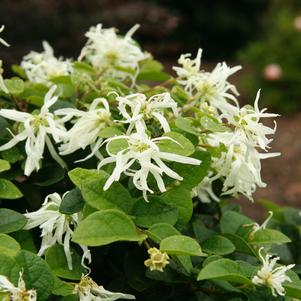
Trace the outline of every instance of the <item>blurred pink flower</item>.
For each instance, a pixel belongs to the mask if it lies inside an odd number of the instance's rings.
[[[269,64],[264,67],[263,74],[265,79],[268,80],[272,81],[280,79],[282,75],[282,69],[280,65],[276,64]]]

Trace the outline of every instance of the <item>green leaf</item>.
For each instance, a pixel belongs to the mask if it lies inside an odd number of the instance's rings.
[[[186,103],[189,99],[190,97],[187,93],[182,86],[176,84],[172,86],[171,91],[171,95],[173,99],[177,102],[182,104]]]
[[[115,155],[119,152],[127,148],[128,148],[129,145],[127,139],[123,138],[119,138],[117,139],[111,140],[107,145],[107,147],[110,153],[115,154]]]
[[[266,199],[260,199],[259,201],[260,205],[261,205],[266,209],[272,211],[276,211],[282,208],[278,205],[273,202]]]
[[[265,244],[280,244],[287,243],[291,242],[290,238],[285,235],[279,231],[271,229],[262,229],[258,231],[257,231],[248,242],[250,244],[256,244],[260,245]]]
[[[202,269],[198,275],[197,279],[198,281],[202,280],[213,279],[220,279],[236,283],[241,283],[251,285],[252,283],[244,274],[241,269],[240,265],[236,262],[229,259],[220,259],[209,263]]]
[[[20,96],[20,97],[24,98],[27,102],[40,107],[41,106],[43,105],[44,101],[44,97],[47,92],[48,92],[49,88],[43,84],[34,83],[29,81],[26,81],[25,84],[25,88],[23,92]]]
[[[120,209],[126,212],[126,213],[130,213],[135,202],[135,200],[131,196],[128,190],[118,182],[114,182],[105,192],[103,188],[106,182],[109,177],[109,175],[103,171],[99,171],[99,174],[93,178],[93,180],[83,182],[81,186],[83,198],[87,204],[95,208],[100,210],[105,209]]]
[[[285,289],[286,295],[287,296],[298,299],[298,300],[301,299],[301,285],[299,284],[289,283],[287,283],[283,285]]]
[[[208,173],[209,167],[210,169],[211,160],[211,156],[209,152],[197,150],[191,157],[201,160],[201,164],[199,165],[184,164],[178,163],[173,163],[173,165],[172,169],[176,172],[181,176],[183,177],[183,181],[180,182],[181,186],[182,186],[190,190],[200,184],[203,179]]]
[[[76,213],[82,210],[84,205],[84,201],[80,191],[77,187],[73,189],[66,194],[65,194],[63,198],[59,209],[61,213],[66,214],[71,214]]]
[[[216,232],[210,229],[209,229],[203,224],[201,215],[200,217],[199,215],[199,219],[195,220],[192,224],[192,227],[194,235],[197,240],[197,241],[202,242],[206,240],[212,236],[216,234]],[[196,217],[198,216],[196,215],[195,215]]]
[[[19,231],[11,233],[10,235],[21,245],[22,249],[29,251],[33,253],[37,253],[37,250],[35,245],[31,234],[30,231],[24,230],[19,230]]]
[[[22,78],[26,79],[27,78],[25,70],[20,66],[15,64],[14,63],[11,67],[12,71],[16,74]]]
[[[180,232],[175,228],[171,225],[167,223],[159,223],[151,226],[146,232],[149,237],[157,243],[158,243],[162,242],[160,241],[167,237],[176,235],[180,235]]]
[[[79,301],[79,299],[78,295],[72,294],[70,295],[65,296],[60,300],[63,301]]]
[[[76,229],[73,235],[73,241],[77,243],[89,246],[100,246],[112,243],[118,241],[140,241],[145,240],[146,236],[138,233],[135,226],[130,217],[121,211],[113,209],[109,210],[102,210],[102,211],[93,213],[83,220]]]
[[[177,226],[181,227],[188,223],[192,215],[193,207],[192,199],[190,190],[188,190],[182,187],[176,187],[172,189],[171,189],[160,196],[160,200],[169,205],[172,206],[176,207],[178,210],[178,217]]]
[[[22,197],[23,195],[19,189],[10,181],[5,179],[0,178],[0,198],[7,199],[17,199]]]
[[[294,298],[301,299],[301,281],[299,277],[294,271],[290,270],[289,269],[286,273],[286,275],[290,278],[292,282],[287,282],[289,281],[284,282],[283,286],[285,289],[285,295]]]
[[[76,108],[74,104],[68,101],[64,100],[57,100],[49,109],[49,111],[53,113],[57,110],[67,108]]]
[[[192,124],[193,123],[193,119],[191,118],[185,117],[187,118],[179,117],[178,117],[175,122],[176,127],[177,127],[182,130],[188,133],[198,136],[199,134],[194,128]]]
[[[21,214],[17,212],[10,209],[2,208],[0,208],[0,233],[8,233],[13,232],[19,230],[23,228],[27,222],[26,218]]]
[[[207,253],[221,255],[225,255],[233,253],[235,251],[235,247],[231,241],[223,236],[216,235],[209,238],[202,243],[202,247],[205,252]]]
[[[5,253],[0,253],[0,275],[3,275],[8,277],[10,281],[16,285],[18,281],[19,277],[19,272],[21,269],[21,268],[16,261],[15,258]]]
[[[179,270],[186,275],[189,276],[193,268],[191,257],[186,255],[179,255],[175,256],[174,254],[173,259],[178,263],[179,267]]]
[[[9,92],[9,94],[16,95],[17,95],[21,94],[24,90],[24,84],[23,80],[17,77],[14,77],[10,79],[5,79],[4,81],[7,88]]]
[[[24,158],[17,147],[13,147],[7,150],[2,151],[1,154],[2,158],[9,162],[10,163],[15,163],[23,159]]]
[[[189,156],[194,153],[195,149],[193,144],[186,138],[182,135],[176,132],[169,132],[165,134],[161,137],[168,137],[172,139],[164,139],[160,140],[157,144],[161,152],[173,153],[176,154],[185,156]]]
[[[207,255],[203,253],[201,248],[197,241],[193,239],[190,237],[182,235],[174,235],[163,239],[160,244],[160,250],[163,252],[167,252],[168,254],[175,255],[180,255],[199,256],[207,256]]]
[[[10,236],[2,233],[0,233],[0,254],[5,254],[10,256],[14,256],[20,251],[21,247],[17,241]]]
[[[168,80],[171,76],[168,74],[162,71],[163,67],[163,66],[160,62],[150,59],[141,62],[140,71],[137,77],[137,80],[142,80],[159,81],[163,81]]]
[[[75,91],[74,87],[72,83],[71,78],[70,76],[58,76],[60,77],[55,77],[51,79],[51,81],[56,84],[58,92],[59,90],[59,95],[63,97],[72,97]]]
[[[95,73],[95,71],[93,67],[86,63],[77,61],[73,63],[73,68],[80,71],[90,73]]]
[[[76,168],[68,172],[68,175],[71,180],[75,186],[76,186],[80,189],[81,189],[83,182],[88,181],[93,179],[97,179],[99,178],[99,174],[97,170],[92,169]]]
[[[224,233],[237,234],[241,228],[245,229],[245,233],[246,232],[250,231],[246,228],[242,227],[245,225],[250,225],[254,223],[254,221],[243,215],[233,211],[226,211],[223,215],[220,222],[221,232]]]
[[[23,275],[27,288],[32,288],[36,290],[39,301],[50,300],[48,299],[53,289],[54,283],[54,279],[50,269],[46,262],[38,256],[30,252],[22,250],[18,254],[16,258],[17,263],[22,267],[23,271]]]
[[[9,162],[5,160],[0,159],[0,172],[6,171],[10,169],[11,167]]]
[[[224,236],[228,238],[234,245],[236,249],[237,252],[248,254],[257,257],[257,255],[256,253],[250,245],[241,237],[237,235],[233,234],[224,234]]]
[[[54,285],[53,289],[52,294],[62,296],[67,296],[73,294],[74,287],[71,283],[65,282],[61,280],[57,277],[54,277]]]
[[[45,255],[45,259],[52,271],[55,275],[66,279],[74,280],[78,280],[80,279],[82,274],[85,274],[85,270],[81,265],[81,258],[74,250],[72,253],[72,269],[71,271],[68,267],[67,260],[65,254],[63,246],[61,245],[55,244],[57,245],[54,245],[48,249]]]
[[[27,103],[34,105],[38,107],[41,107],[43,105],[44,101],[44,97],[40,96],[32,95],[33,96],[28,96],[26,99]]]
[[[228,128],[224,126],[215,119],[208,116],[204,116],[200,118],[200,123],[204,129],[209,130],[213,132],[222,132],[230,130]]]
[[[178,209],[163,202],[158,197],[154,197],[150,196],[149,198],[149,202],[145,202],[143,198],[140,198],[136,203],[133,208],[132,213],[135,217],[135,224],[142,227],[149,227],[153,225],[158,223],[163,222],[173,225],[177,222],[178,214]]]
[[[112,126],[111,127],[107,127],[100,130],[99,133],[99,137],[104,138],[110,138],[116,136],[123,135],[123,133],[119,128]]]
[[[6,119],[0,116],[0,138],[4,138],[8,137],[9,133],[10,132],[6,129],[9,128],[9,124]]]

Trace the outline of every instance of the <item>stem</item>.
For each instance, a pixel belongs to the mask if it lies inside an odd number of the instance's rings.
[[[151,247],[147,240],[144,240],[143,243],[147,249],[150,249]]]

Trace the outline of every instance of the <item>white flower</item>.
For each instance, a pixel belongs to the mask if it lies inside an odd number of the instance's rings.
[[[4,40],[5,39],[0,38],[0,44],[2,44],[7,47],[11,46]],[[3,24],[0,28],[0,33],[3,32],[3,31],[5,27]]]
[[[276,129],[276,122],[274,121],[275,126],[272,128],[269,127],[260,122],[262,118],[268,118],[280,116],[277,114],[269,113],[265,113],[266,109],[260,111],[258,105],[260,95],[260,91],[258,91],[254,105],[254,108],[250,106],[246,106],[242,108],[235,108],[235,114],[226,116],[228,123],[235,126],[235,131],[241,131],[242,134],[246,136],[246,139],[250,145],[266,150],[268,146],[272,139],[267,138],[267,135],[271,135],[275,133]]]
[[[24,215],[28,220],[24,228],[26,230],[34,228],[38,226],[41,230],[42,243],[38,255],[40,256],[44,255],[45,251],[50,247],[57,243],[63,245],[69,269],[72,270],[72,258],[70,248],[70,240],[72,237],[74,230],[81,221],[82,217],[81,213],[75,213],[71,215],[66,215],[60,212],[59,209],[62,199],[58,193],[54,193],[47,196],[40,209],[34,212],[26,213]],[[84,259],[87,259],[89,264],[91,261],[91,256],[86,246],[80,245],[83,251],[82,264],[85,268]]]
[[[44,51],[40,52],[31,51],[31,52],[22,58],[21,66],[24,70],[29,80],[38,83],[42,83],[48,85],[53,84],[49,81],[53,78],[59,76],[69,75],[72,69],[72,66],[70,60],[65,60],[62,58],[56,58],[54,55],[53,48],[45,41],[43,41],[43,45]]]
[[[213,162],[212,167],[218,174],[210,179],[215,180],[220,177],[224,178],[223,194],[236,194],[241,193],[252,200],[252,194],[256,191],[256,186],[265,188],[266,184],[261,180],[261,160],[273,157],[280,155],[280,153],[260,153],[257,149],[267,150],[272,139],[266,137],[275,133],[276,129],[276,123],[274,128],[267,127],[261,122],[261,118],[272,117],[276,117],[277,114],[264,113],[266,109],[260,111],[258,105],[260,93],[258,91],[254,107],[246,106],[242,108],[234,107],[232,113],[225,112],[221,115],[221,119],[226,119],[229,126],[229,131],[212,133],[207,136],[207,140],[208,144],[214,147],[219,147],[221,151],[220,155],[212,158]]]
[[[221,177],[224,178],[223,189],[223,195],[227,195],[231,194],[236,195],[240,193],[244,195],[252,201],[252,194],[256,191],[256,186],[261,187],[265,187],[266,185],[261,178],[261,160],[280,155],[277,153],[259,153],[254,147],[250,147],[244,136],[243,136],[238,132],[216,132],[208,135],[209,144],[213,146],[220,146],[225,150],[221,152],[220,157],[213,157],[213,161],[212,168],[218,173],[211,179],[214,180]]]
[[[57,96],[53,96],[57,86],[53,86],[46,94],[44,100],[44,105],[40,108],[40,113],[36,115],[25,112],[20,112],[15,110],[5,109],[0,109],[0,116],[22,123],[24,128],[19,134],[15,135],[11,133],[13,137],[9,142],[1,146],[0,147],[0,151],[6,150],[11,148],[21,141],[25,141],[25,149],[27,156],[25,167],[25,175],[29,176],[34,170],[39,170],[40,166],[40,161],[43,157],[44,148],[46,144],[52,156],[61,166],[65,167],[64,163],[57,154],[51,141],[49,135],[53,138],[56,143],[60,142],[65,135],[66,131],[61,120],[55,118],[55,117],[48,109],[58,100]]]
[[[135,299],[135,296],[127,294],[119,293],[120,292],[115,293],[107,290],[102,286],[100,286],[89,277],[86,275],[82,275],[80,282],[77,284],[75,286],[73,293],[78,295],[80,301],[113,301],[119,299],[131,299],[131,300]]]
[[[190,59],[191,55],[192,54],[182,54],[178,60],[178,63],[183,66],[181,67],[173,66],[173,68],[176,72],[178,77],[178,81],[181,85],[185,86],[185,90],[190,94],[192,94],[195,87],[194,86],[195,82],[197,79],[200,72],[202,49],[199,49],[197,55],[195,59]]]
[[[22,301],[36,301],[37,297],[36,290],[32,289],[30,290],[26,290],[26,288],[25,283],[23,279],[22,272],[20,272],[19,275],[18,286],[16,287],[9,281],[7,277],[0,275],[0,293],[9,294],[9,298],[7,300],[5,297],[1,300]]]
[[[202,162],[196,159],[179,155],[173,153],[161,152],[157,144],[156,143],[164,139],[172,139],[168,137],[163,137],[152,139],[144,132],[134,133],[130,135],[118,136],[107,139],[106,142],[118,139],[125,139],[129,146],[115,154],[111,153],[109,147],[109,142],[107,145],[107,151],[110,157],[104,159],[99,163],[98,168],[99,169],[106,164],[115,162],[116,165],[114,171],[108,179],[104,186],[104,190],[108,189],[114,181],[119,181],[121,174],[123,173],[133,178],[133,183],[135,187],[143,192],[144,199],[147,200],[147,192],[154,193],[148,186],[147,179],[150,173],[152,174],[157,184],[160,191],[162,192],[166,191],[165,185],[163,181],[162,176],[164,173],[170,177],[177,180],[182,180],[182,177],[180,176],[166,165],[162,160],[172,161],[187,164],[198,165]]]
[[[114,28],[103,29],[101,24],[99,24],[95,27],[91,27],[89,31],[85,34],[88,39],[86,44],[83,48],[80,55],[79,60],[85,59],[102,72],[117,78],[123,79],[129,76],[135,77],[139,68],[139,62],[145,59],[149,56],[142,51],[138,45],[132,38],[132,36],[139,26],[137,24],[129,30],[124,37],[116,34],[116,29]],[[132,75],[125,69],[130,69],[136,73]]]
[[[135,127],[137,132],[144,131],[146,127],[145,120],[152,118],[156,119],[159,123],[165,132],[170,132],[170,127],[168,122],[164,116],[164,109],[171,109],[175,117],[178,115],[177,107],[177,103],[172,99],[169,93],[165,93],[157,94],[152,96],[148,99],[143,93],[137,93],[126,96],[119,96],[115,99],[118,101],[118,108],[121,114],[125,119],[120,121],[124,123],[129,123],[129,127],[127,133],[131,133],[133,128]]]
[[[277,257],[273,257],[273,255],[267,254],[264,258],[260,252],[265,248],[260,248],[259,252],[259,256],[261,260],[263,265],[261,269],[257,273],[257,275],[253,277],[252,282],[256,285],[265,285],[269,287],[272,291],[273,296],[277,296],[277,294],[283,296],[285,295],[285,288],[282,286],[285,281],[291,282],[291,278],[286,275],[286,272],[294,267],[296,265],[292,264],[287,266],[279,266],[275,268],[276,262],[281,258]]]
[[[6,86],[5,85],[2,75],[3,73],[2,64],[2,60],[0,60],[0,92],[1,90],[8,94],[9,92]]]
[[[88,111],[84,111],[71,108],[60,109],[54,112],[57,115],[61,115],[65,116],[64,121],[70,120],[74,117],[78,118],[73,126],[67,133],[65,141],[59,148],[60,154],[63,155],[71,154],[72,153],[79,149],[85,149],[89,145],[91,145],[91,148],[97,147],[101,144],[102,140],[99,136],[99,131],[107,126],[111,119],[111,115],[109,105],[106,99],[102,98],[96,98],[91,104]]]
[[[199,49],[197,56],[194,60],[189,59],[190,54],[181,55],[181,56],[178,62],[183,67],[173,67],[177,74],[179,83],[184,86],[185,90],[195,99],[190,105],[200,104],[206,102],[211,106],[223,113],[226,112],[232,112],[234,107],[238,106],[236,98],[239,94],[234,85],[230,84],[227,78],[242,68],[241,66],[229,67],[224,63],[218,63],[212,72],[205,72],[204,70],[200,70],[200,63],[202,51],[203,50]],[[229,104],[229,99],[233,103]]]
[[[258,233],[258,231],[266,229],[267,226],[269,222],[273,216],[273,212],[271,211],[269,211],[268,214],[268,216],[264,222],[260,225],[259,224],[255,222],[255,223],[248,225],[244,225],[247,226],[252,226],[252,230],[249,235],[250,238],[252,238],[257,231]]]
[[[215,194],[213,190],[211,175],[212,177],[212,172],[210,172],[209,175],[204,177],[204,178],[198,186],[193,189],[192,194],[193,197],[197,196],[202,203],[211,203],[211,200],[213,200],[217,202],[221,201],[220,200]]]

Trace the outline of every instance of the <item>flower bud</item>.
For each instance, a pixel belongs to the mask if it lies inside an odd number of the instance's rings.
[[[169,257],[167,253],[166,252],[162,252],[156,248],[154,247],[155,248],[151,248],[147,251],[150,256],[151,257],[144,262],[145,266],[149,267],[151,271],[156,270],[162,272],[166,265],[169,264]]]

